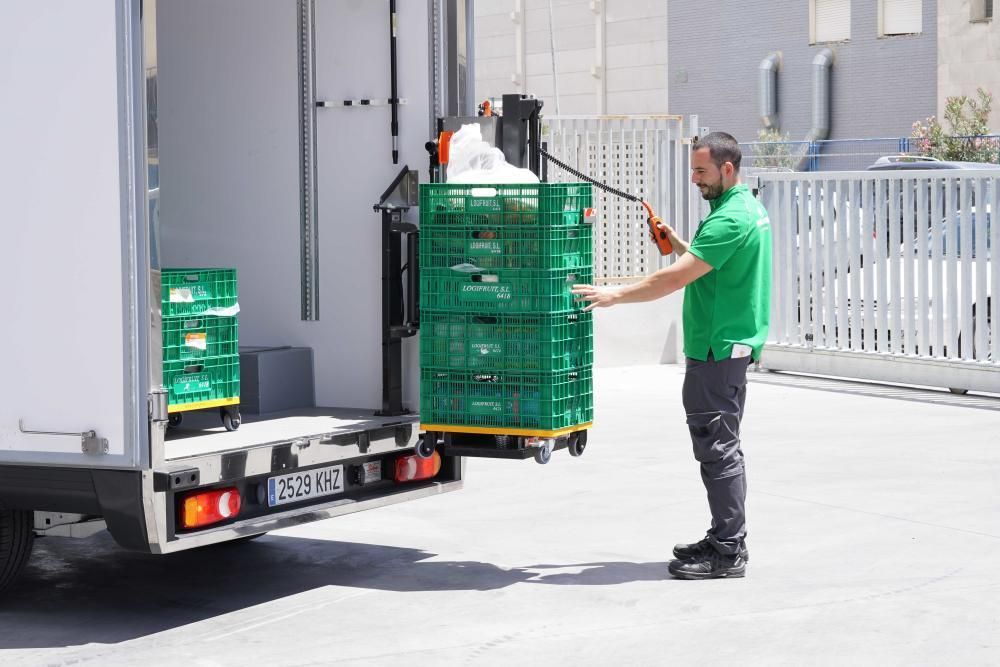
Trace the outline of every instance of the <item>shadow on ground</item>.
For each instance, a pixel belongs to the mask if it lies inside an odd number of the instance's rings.
[[[32,560],[17,584],[0,599],[0,649],[59,647],[92,643],[116,643],[175,628],[325,586],[397,592],[474,590],[493,590],[519,583],[557,585],[610,585],[667,579],[666,563],[611,562],[533,565],[508,569],[484,562],[431,560],[437,555],[417,549],[268,535],[249,542],[229,543],[161,556],[122,551],[105,532],[83,540],[48,538],[37,540]]]

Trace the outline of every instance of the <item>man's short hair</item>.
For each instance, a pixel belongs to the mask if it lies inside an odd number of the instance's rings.
[[[737,141],[732,135],[724,132],[713,132],[696,140],[692,146],[692,152],[706,147],[709,151],[711,160],[720,169],[725,162],[732,163],[736,171],[739,171],[742,154]]]

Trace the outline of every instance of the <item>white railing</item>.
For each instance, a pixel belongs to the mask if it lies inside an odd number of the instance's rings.
[[[690,238],[698,221],[698,197],[689,184],[689,146],[683,135],[683,122],[680,116],[556,116],[543,119],[543,139],[550,154],[577,170],[613,187],[639,196],[649,201],[659,216],[675,227],[682,238]],[[670,261],[660,257],[648,236],[645,214],[637,204],[595,188],[594,194],[600,227],[595,230],[595,279],[602,283],[624,282],[647,275]],[[551,183],[580,180],[550,162],[547,172]]]
[[[774,260],[771,330],[763,362],[767,368],[955,388],[1000,391],[1000,302],[991,299],[1000,292],[1000,274],[992,269],[991,253],[1000,250],[1000,226],[990,220],[1000,209],[1000,169],[939,171],[787,173],[759,174],[756,178],[759,194],[772,219]]]

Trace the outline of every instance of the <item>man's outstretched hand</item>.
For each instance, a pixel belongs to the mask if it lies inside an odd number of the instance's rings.
[[[575,296],[577,302],[590,302],[582,311],[586,312],[599,307],[609,307],[617,303],[619,295],[617,290],[606,288],[597,287],[587,284],[574,284],[571,291]]]

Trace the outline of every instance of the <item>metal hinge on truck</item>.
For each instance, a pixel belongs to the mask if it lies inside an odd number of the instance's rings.
[[[160,387],[150,392],[148,396],[149,418],[151,422],[164,422],[168,421],[168,393],[165,387]]]

